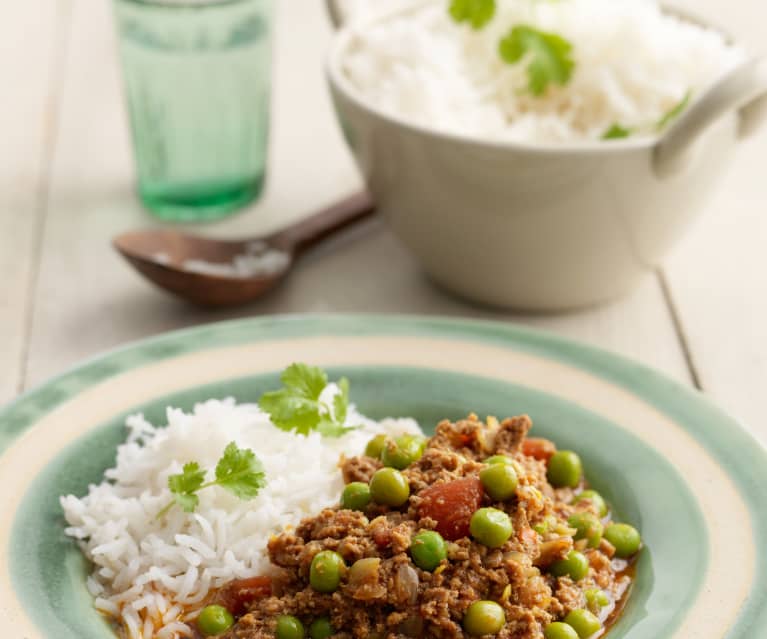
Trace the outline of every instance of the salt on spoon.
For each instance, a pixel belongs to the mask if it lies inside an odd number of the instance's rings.
[[[181,266],[185,270],[205,274],[244,279],[255,277],[268,277],[280,273],[289,265],[291,258],[288,253],[271,247],[265,242],[258,240],[246,244],[244,253],[235,255],[230,262],[223,263],[206,261],[202,259],[186,259]]]

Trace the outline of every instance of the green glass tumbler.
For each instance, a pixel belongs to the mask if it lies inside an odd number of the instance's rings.
[[[223,217],[259,196],[265,180],[269,124],[272,0],[114,0],[138,179],[138,191],[143,204],[158,217],[171,221],[204,221]]]

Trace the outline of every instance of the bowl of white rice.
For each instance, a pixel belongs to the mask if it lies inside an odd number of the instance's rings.
[[[343,132],[377,204],[393,230],[418,258],[427,274],[443,287],[479,303],[536,310],[558,310],[600,303],[625,293],[658,264],[699,213],[729,161],[739,138],[755,128],[767,88],[767,65],[749,56],[717,29],[646,0],[492,0],[472,2],[429,0],[366,3],[348,0],[341,5],[331,1],[333,16],[352,15],[339,29],[328,56],[327,75]],[[472,14],[472,7],[493,8],[484,15]]]

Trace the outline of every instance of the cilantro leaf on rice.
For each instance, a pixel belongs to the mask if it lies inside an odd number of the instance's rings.
[[[560,35],[540,30],[528,25],[516,25],[499,43],[499,52],[502,59],[509,64],[515,64],[527,60],[528,89],[532,95],[542,96],[551,84],[566,85],[571,78],[575,65],[572,55],[572,44]]]
[[[203,485],[205,477],[205,470],[201,469],[198,463],[191,462],[184,465],[181,474],[168,476],[168,486],[171,492],[174,496],[174,501],[186,512],[193,512],[200,500],[195,493]]]
[[[628,137],[632,134],[632,130],[618,123],[614,123],[605,131],[601,137],[602,140],[623,139]]]
[[[239,449],[235,442],[230,442],[215,467],[215,480],[205,483],[206,472],[198,462],[188,462],[183,466],[182,473],[168,476],[168,485],[173,498],[156,516],[157,519],[161,518],[176,504],[188,513],[195,511],[199,504],[198,491],[215,486],[220,486],[242,500],[254,499],[266,484],[263,466],[253,451],[249,449]]]
[[[239,449],[233,441],[226,448],[215,469],[216,484],[227,490],[239,498],[244,500],[253,499],[266,484],[263,466],[252,450],[248,449]]]
[[[660,130],[665,128],[678,118],[688,105],[692,96],[692,91],[688,90],[680,101],[670,108],[658,121],[656,127]]]
[[[449,7],[449,12],[454,21],[458,23],[467,22],[472,28],[476,30],[480,29],[484,26],[494,17],[496,10],[496,0],[451,0]]]
[[[349,431],[349,427],[344,426],[347,414],[349,399],[349,381],[343,377],[338,383],[338,393],[332,397],[332,407],[320,399],[328,383],[327,374],[318,367],[293,363],[281,374],[282,389],[265,393],[258,402],[261,409],[269,415],[272,422],[280,429],[306,435],[313,431],[320,432],[323,436],[338,437]]]
[[[281,375],[281,380],[286,388],[296,392],[308,398],[317,399],[328,384],[327,374],[322,369],[301,363],[292,363]]]

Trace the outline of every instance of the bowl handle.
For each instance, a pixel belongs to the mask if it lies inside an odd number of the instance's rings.
[[[689,152],[698,138],[719,118],[733,110],[738,110],[738,138],[744,138],[755,132],[765,119],[767,112],[767,58],[757,58],[748,61],[729,73],[702,96],[678,119],[656,144],[653,157],[653,169],[660,178],[671,176],[684,167],[689,157]]]
[[[341,9],[337,0],[325,0],[326,8],[332,24],[337,29],[344,25],[344,13]]]

